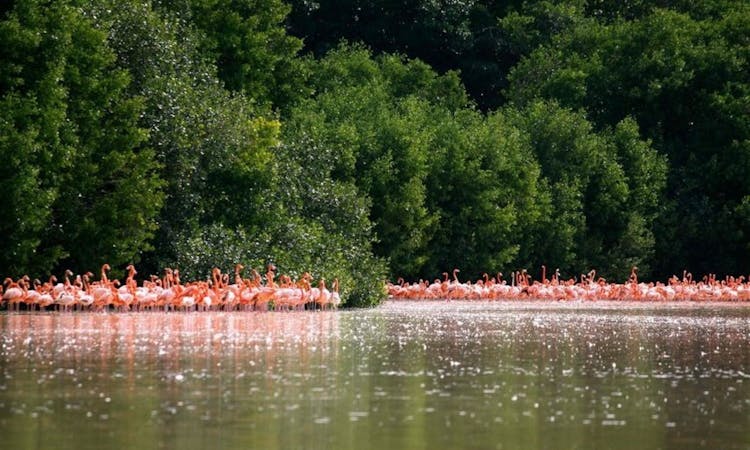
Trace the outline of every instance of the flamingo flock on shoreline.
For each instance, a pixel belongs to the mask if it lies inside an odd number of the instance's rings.
[[[230,275],[213,268],[210,281],[181,282],[178,269],[165,268],[163,278],[153,275],[139,286],[135,278],[137,272],[133,264],[127,267],[128,275],[124,283],[108,278],[109,264],[103,264],[99,281],[93,281],[94,275],[90,272],[75,276],[70,270],[66,271],[62,283],[53,275],[45,283],[25,276],[17,280],[6,278],[0,291],[2,295],[0,306],[12,311],[26,310],[95,311],[119,311],[182,310],[187,311],[236,310],[251,311],[315,309],[338,308],[340,300],[338,279],[334,279],[329,291],[324,278],[319,280],[316,287],[312,287],[312,276],[306,271],[298,281],[282,273],[276,281],[276,267],[272,264],[268,266],[264,282],[257,270],[252,269],[250,278],[242,278],[243,265],[235,265],[234,283],[230,283]]]
[[[407,299],[414,300],[560,300],[568,301],[585,300],[641,301],[661,302],[666,301],[719,301],[746,302],[750,301],[750,282],[743,276],[728,276],[719,281],[714,274],[706,275],[699,281],[694,281],[692,275],[685,270],[681,279],[674,275],[668,279],[666,283],[658,282],[643,283],[638,281],[637,267],[633,267],[628,281],[624,283],[609,283],[603,278],[597,276],[594,270],[577,278],[562,280],[558,269],[549,280],[546,275],[546,267],[542,265],[542,274],[541,281],[532,281],[526,270],[513,272],[508,283],[500,272],[493,278],[484,273],[483,279],[472,282],[460,282],[458,278],[459,269],[453,270],[453,279],[449,281],[449,273],[443,272],[443,279],[436,279],[431,283],[424,280],[414,283],[407,283],[401,277],[396,284],[388,283],[387,290],[390,299],[399,300]]]

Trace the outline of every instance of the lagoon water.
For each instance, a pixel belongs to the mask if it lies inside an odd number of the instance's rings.
[[[560,303],[524,302],[390,302],[373,309],[331,312],[233,313],[1,313],[0,318],[0,448],[59,448],[82,449],[118,448],[315,449],[535,449],[750,448],[750,305],[677,303],[657,304],[590,302]]]

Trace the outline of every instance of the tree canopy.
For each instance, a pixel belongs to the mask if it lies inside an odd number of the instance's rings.
[[[624,280],[634,265],[641,275],[665,276],[686,269],[699,273],[747,273],[750,266],[750,6],[739,0],[591,0],[346,2],[282,0],[65,0],[54,2],[15,0],[0,7],[0,226],[0,273],[10,276],[90,270],[106,262],[122,272],[127,263],[138,263],[147,274],[175,265],[188,277],[204,278],[215,265],[228,271],[237,261],[256,268],[271,263],[295,277],[308,270],[317,278],[338,278],[349,305],[371,305],[383,299],[385,278],[431,278],[457,267],[465,277],[546,265],[571,277],[595,267],[602,276]]]

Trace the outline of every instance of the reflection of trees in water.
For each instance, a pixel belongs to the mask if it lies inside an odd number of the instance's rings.
[[[663,371],[707,368],[718,370],[750,366],[749,338],[750,322],[741,317],[707,319],[687,316],[667,317],[634,315],[555,313],[540,311],[522,312],[518,311],[503,315],[484,314],[478,310],[476,315],[458,314],[452,315],[413,317],[408,320],[394,320],[387,322],[387,335],[394,337],[390,346],[388,360],[403,361],[403,367],[407,367],[415,361],[419,361],[422,353],[429,353],[434,358],[427,358],[438,368],[446,361],[464,361],[453,371],[464,371],[466,364],[489,359],[502,361],[503,365],[522,367],[546,376],[560,375],[565,370],[575,368],[576,372],[603,375],[619,367],[647,373]]]
[[[435,389],[451,394],[454,409],[445,413],[443,418],[452,418],[452,434],[467,435],[469,430],[504,430],[503,442],[512,447],[556,447],[561,436],[549,431],[551,417],[559,422],[574,423],[579,433],[569,430],[564,437],[571,446],[584,445],[593,429],[605,424],[618,426],[630,423],[632,427],[643,430],[638,439],[647,446],[662,446],[687,426],[710,435],[706,411],[729,424],[738,423],[737,409],[747,411],[741,402],[750,392],[749,383],[737,384],[750,369],[750,326],[746,318],[747,312],[707,318],[704,311],[688,311],[670,316],[646,315],[641,312],[531,311],[486,312],[474,305],[457,307],[453,313],[417,314],[405,320],[388,321],[387,333],[391,338],[384,361],[398,361],[397,367],[409,368],[421,360],[426,374],[421,380],[428,388],[413,387],[410,394],[418,400],[412,403],[444,411],[444,401],[428,391]],[[454,413],[461,410],[481,410],[485,416],[474,421],[464,421]],[[453,440],[443,433],[426,436],[437,446]],[[733,390],[741,390],[745,393],[732,394]],[[402,412],[393,407],[393,414]]]
[[[645,448],[673,446],[682,437],[710,436],[709,442],[720,442],[708,420],[716,420],[725,432],[746,423],[750,385],[740,373],[750,373],[750,310],[724,311],[712,318],[703,312],[590,311],[530,309],[484,311],[482,306],[456,306],[451,310],[425,311],[423,306],[397,311],[388,309],[309,313],[108,314],[0,315],[0,369],[16,374],[2,393],[12,402],[40,405],[58,392],[83,405],[84,410],[65,411],[60,400],[55,414],[35,423],[39,430],[74,430],[77,434],[90,432],[91,423],[128,444],[170,442],[176,447],[211,446],[273,448],[330,447],[331,442],[356,444],[364,432],[379,447],[471,447],[471,442],[502,442],[509,447],[583,447],[597,436],[617,437],[601,423],[628,423],[615,429],[631,436],[638,429],[637,440]],[[28,416],[20,416],[11,422],[28,435]],[[108,414],[118,427],[95,421],[99,414]],[[97,415],[87,423],[81,418],[89,408]],[[55,374],[55,378],[37,386],[36,379]],[[75,367],[75,375],[55,371]],[[113,400],[107,404],[98,396],[102,392]],[[380,423],[392,430],[383,434]]]

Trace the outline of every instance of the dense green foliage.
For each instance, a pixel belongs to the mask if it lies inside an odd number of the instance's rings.
[[[723,10],[713,3],[695,11],[713,10],[715,14],[697,14],[699,18],[666,9],[655,9],[630,21],[601,22],[588,18],[579,18],[578,23],[536,48],[511,72],[509,97],[518,107],[541,97],[554,99],[564,106],[585,111],[597,128],[611,127],[628,116],[638,123],[644,137],[652,141],[655,149],[668,158],[670,165],[667,193],[660,200],[656,264],[662,273],[680,263],[699,272],[716,271],[724,273],[748,269],[750,251],[746,207],[750,190],[750,59],[750,6],[729,1]]]
[[[261,0],[66,0],[49,4],[37,0],[16,0],[0,9],[0,235],[0,273],[11,275],[93,269],[106,261],[121,271],[128,262],[138,263],[145,273],[176,265],[187,278],[205,277],[214,265],[228,271],[236,261],[257,268],[271,262],[293,277],[310,270],[314,277],[339,278],[347,304],[368,306],[383,298],[382,282],[389,276],[434,277],[457,266],[465,277],[544,264],[571,276],[596,267],[601,275],[622,281],[636,264],[641,274],[666,275],[683,269],[732,273],[750,271],[750,6],[735,0],[674,1],[540,0],[523,2],[471,1],[344,2]]]
[[[0,89],[2,93],[0,151],[2,155],[2,233],[3,237],[2,266],[8,272],[48,270],[57,265],[83,270],[106,261],[118,266],[135,259],[140,252],[151,249],[151,239],[157,226],[155,218],[162,205],[164,183],[157,175],[159,164],[147,142],[147,133],[138,122],[144,111],[144,99],[127,93],[130,76],[126,70],[117,66],[114,53],[107,45],[106,34],[99,31],[72,5],[65,3],[43,6],[36,2],[17,2],[14,9],[0,24],[1,60]]]

